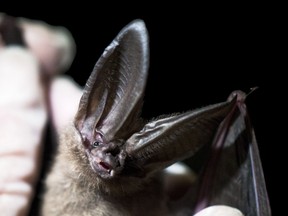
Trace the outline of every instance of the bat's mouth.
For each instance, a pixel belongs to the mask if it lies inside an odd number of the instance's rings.
[[[101,158],[94,155],[90,155],[90,162],[91,166],[95,173],[99,175],[104,178],[110,178],[114,176],[115,174],[114,170],[117,170],[116,160],[114,158],[104,157],[106,158]]]
[[[88,156],[90,161],[91,166],[94,172],[101,177],[107,179],[115,177],[115,176],[121,172],[124,166],[124,160],[126,157],[124,153],[119,151],[118,154],[112,154],[108,152],[104,151],[100,148],[100,149],[88,152]]]
[[[111,164],[106,163],[101,161],[99,164],[103,169],[108,171],[109,173],[112,169],[113,168],[109,165]]]

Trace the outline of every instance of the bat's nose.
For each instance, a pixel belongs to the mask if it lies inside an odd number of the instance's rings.
[[[116,147],[110,148],[106,150],[106,154],[111,155],[114,157],[115,157],[120,153],[120,149],[117,145]]]
[[[94,157],[96,162],[104,168],[108,170],[112,169],[118,166],[118,157],[120,153],[120,149],[119,146],[113,143],[107,143],[109,144],[104,144],[95,149],[92,150],[93,157]]]

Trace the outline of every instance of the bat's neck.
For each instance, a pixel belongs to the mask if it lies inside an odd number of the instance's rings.
[[[163,191],[163,184],[162,179],[160,176],[161,174],[157,175],[147,178],[125,177],[119,177],[108,181],[104,179],[99,182],[99,185],[103,194],[104,196],[104,194],[122,197],[125,196],[130,196],[128,195],[134,196],[134,194],[147,194],[148,190],[151,197],[151,194],[158,194],[158,197]]]

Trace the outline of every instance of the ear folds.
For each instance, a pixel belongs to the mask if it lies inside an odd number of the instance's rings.
[[[128,160],[125,172],[134,175],[146,175],[150,173],[164,168],[172,164],[177,161],[190,157],[200,148],[207,144],[211,143],[218,127],[227,114],[235,107],[236,101],[236,97],[232,101],[221,103],[184,113],[170,116],[154,120],[145,125],[142,130],[132,135],[127,141],[125,145],[126,151],[128,155]]]
[[[148,36],[145,24],[140,20],[134,20],[120,31],[118,35],[106,49],[96,64],[92,73],[88,80],[83,93],[75,120],[75,127],[87,138],[92,140],[96,130],[104,136],[105,140],[109,141],[117,137],[122,139],[129,136],[132,132],[138,115],[142,107],[142,102],[143,94],[146,82],[149,62]]]

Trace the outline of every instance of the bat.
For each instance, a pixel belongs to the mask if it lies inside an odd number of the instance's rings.
[[[141,117],[141,112],[149,67],[149,37],[144,21],[140,20],[134,20],[123,28],[103,53],[97,62],[85,86],[73,124],[67,126],[60,136],[59,147],[51,168],[46,177],[41,210],[42,216],[117,215],[192,215],[211,205],[225,205],[237,208],[245,215],[255,216],[269,216],[271,213],[256,140],[249,118],[245,103],[246,94],[240,91],[233,91],[226,101],[206,106],[186,112],[160,116],[148,121]],[[164,181],[168,177],[164,169],[180,161],[185,163],[192,169],[198,170],[195,184],[187,188],[187,192],[176,200],[171,198],[166,192]]]

